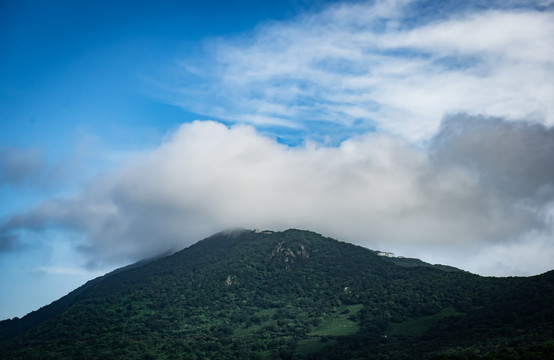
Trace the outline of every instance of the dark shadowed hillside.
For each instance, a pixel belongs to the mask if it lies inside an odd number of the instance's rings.
[[[60,300],[19,320],[0,322],[1,345],[0,357],[16,359],[232,359],[389,359],[438,358],[546,359],[554,352],[554,272],[528,278],[485,278],[449,267],[433,266],[417,260],[380,257],[373,251],[324,237],[313,232],[294,230],[280,232],[236,230],[217,234],[173,255],[120,270],[91,282]]]

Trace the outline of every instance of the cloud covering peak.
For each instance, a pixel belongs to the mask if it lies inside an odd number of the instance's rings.
[[[14,201],[13,191],[37,193],[98,166],[93,161],[103,157],[119,159],[86,186],[42,192],[35,202],[20,199],[0,210],[0,254],[9,264],[11,254],[35,251],[35,259],[52,243],[52,261],[27,267],[47,269],[75,269],[82,259],[91,267],[113,266],[183,247],[228,227],[283,229],[292,227],[308,229],[368,247],[453,265],[486,275],[533,274],[552,269],[554,254],[554,101],[554,1],[378,0],[365,2],[338,2],[279,21],[265,21],[252,30],[204,40],[202,49],[172,59],[176,66],[154,72],[140,75],[151,80],[147,92],[154,96],[136,107],[126,104],[121,112],[94,112],[124,96],[76,107],[88,117],[110,122],[119,116],[126,116],[128,129],[118,129],[112,139],[128,139],[157,123],[156,135],[173,129],[165,140],[132,157],[110,152],[78,158],[79,167],[41,155],[41,150],[20,150],[29,145],[0,146],[0,189]],[[58,93],[39,87],[54,103],[73,89],[89,89],[75,82],[72,87],[61,86]],[[48,134],[34,130],[41,139],[63,132],[54,127]],[[105,71],[105,54],[94,51],[96,57]],[[136,58],[135,51],[126,50],[123,59]],[[135,118],[152,117],[133,128]],[[109,71],[110,85],[121,79]],[[151,69],[151,58],[139,68]],[[132,49],[144,51],[133,39]],[[70,122],[84,114],[73,112]],[[67,74],[81,74],[78,66]],[[60,267],[54,257],[65,257]],[[117,83],[114,93],[126,87]],[[123,145],[112,148],[131,151]]]
[[[184,124],[158,149],[120,170],[96,181],[90,188],[74,198],[45,202],[31,212],[14,217],[3,226],[3,234],[7,236],[22,229],[40,231],[48,225],[86,234],[86,240],[77,245],[88,254],[93,263],[137,259],[170,249],[179,249],[224,228],[233,227],[284,229],[292,227],[307,228],[372,248],[391,249],[420,254],[440,253],[452,256],[463,251],[468,259],[483,251],[490,251],[499,245],[514,246],[525,244],[528,252],[540,258],[546,253],[554,255],[554,245],[541,240],[553,234],[554,176],[547,165],[554,155],[552,140],[554,130],[545,126],[508,122],[497,119],[459,115],[444,122],[428,149],[413,146],[404,140],[388,135],[369,133],[344,141],[337,147],[327,147],[308,143],[304,146],[288,147],[258,133],[251,126],[237,125],[229,128],[219,123],[207,121]],[[552,264],[524,260],[504,264],[514,273],[546,271]],[[505,262],[505,258],[491,256],[490,261]],[[482,263],[469,270],[483,271]]]

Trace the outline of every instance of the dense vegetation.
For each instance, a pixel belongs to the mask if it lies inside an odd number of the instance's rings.
[[[295,359],[469,359],[480,358],[503,359],[548,359],[554,352],[554,271],[532,278],[485,278],[448,267],[433,266],[414,259],[393,260],[378,256],[373,251],[324,237],[308,231],[258,232],[244,230],[217,234],[173,255],[120,270],[89,283],[55,303],[21,319],[0,322],[0,358],[21,359]]]

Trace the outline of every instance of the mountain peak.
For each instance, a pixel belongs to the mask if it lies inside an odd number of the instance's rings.
[[[172,255],[118,271],[90,283],[57,302],[19,320],[0,322],[0,357],[5,358],[180,358],[295,358],[299,359],[364,358],[390,356],[396,358],[424,358],[473,354],[503,355],[498,352],[509,343],[523,353],[536,344],[539,354],[546,354],[553,349],[554,317],[551,305],[554,286],[553,276],[490,279],[459,271],[449,272],[416,259],[380,256],[374,251],[332,239],[310,231],[291,229],[284,231],[230,229],[216,234]]]

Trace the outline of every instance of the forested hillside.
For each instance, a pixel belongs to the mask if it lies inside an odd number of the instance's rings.
[[[373,251],[325,237],[309,231],[291,230],[280,232],[236,230],[217,234],[173,255],[127,268],[91,282],[65,298],[22,319],[0,322],[0,358],[21,359],[273,359],[384,359],[443,358],[540,359],[551,358],[554,351],[554,272],[527,278],[485,278],[448,267],[433,266],[413,259],[399,261],[379,256]]]

